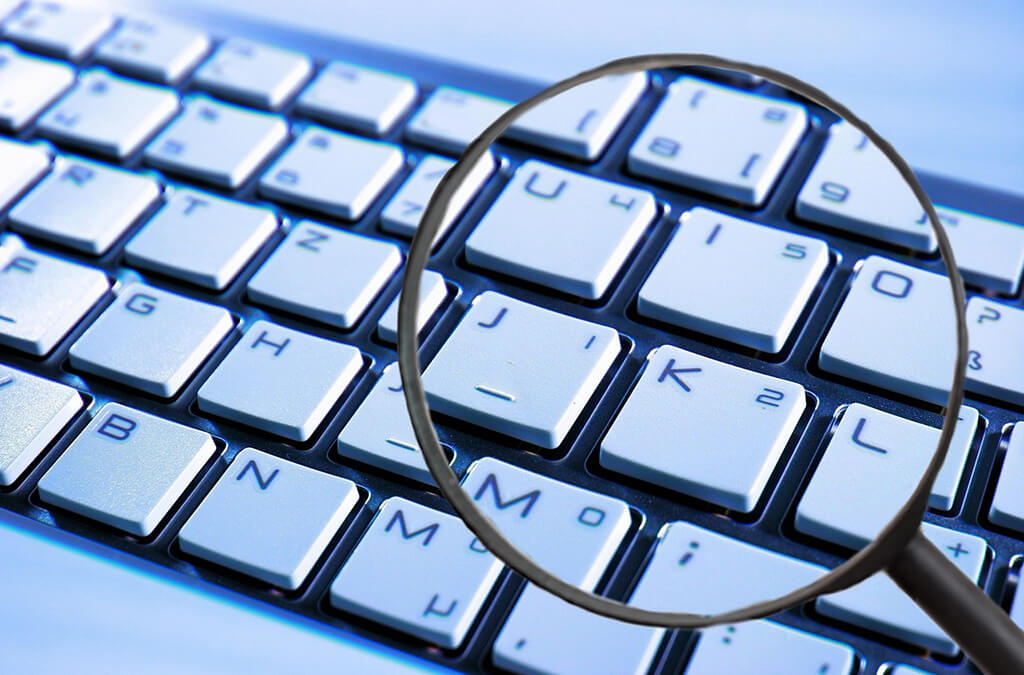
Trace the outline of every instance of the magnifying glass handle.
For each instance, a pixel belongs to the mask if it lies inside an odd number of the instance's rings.
[[[899,556],[892,561],[886,570],[889,576],[962,648],[965,653],[984,673],[994,675],[1024,673],[1024,633],[1009,617],[1006,612],[993,601],[918,530]]]

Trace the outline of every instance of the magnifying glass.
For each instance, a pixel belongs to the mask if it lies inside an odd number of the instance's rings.
[[[921,522],[957,431],[969,354],[963,283],[937,212],[906,162],[869,126],[822,91],[774,69],[693,53],[622,58],[564,80],[506,111],[475,139],[437,186],[411,245],[399,306],[398,356],[407,405],[422,455],[440,491],[484,547],[541,590],[602,616],[640,625],[692,629],[766,617],[816,598],[848,589],[882,570],[985,672],[1024,672],[1024,633],[922,530]],[[825,143],[884,156],[891,165],[880,174],[904,181],[907,203],[924,216],[906,235],[935,242],[946,278],[874,255],[856,264],[813,367],[852,378],[866,368],[858,359],[872,349],[870,333],[858,333],[859,322],[912,313],[909,297],[925,292],[944,300],[932,308],[946,335],[919,334],[920,349],[946,349],[948,371],[912,388],[908,395],[944,406],[940,432],[901,424],[861,401],[837,406],[823,442],[814,444],[806,420],[818,413],[813,381],[804,387],[779,375],[800,318],[837,262],[821,240],[772,227],[763,208],[774,182],[810,123],[794,99],[754,97],[672,71],[693,66],[758,76],[839,116]],[[493,145],[503,134],[522,135],[522,122],[578,88],[667,73],[674,79],[625,160],[631,174],[674,183],[676,199],[662,200],[638,182],[611,181],[537,159],[521,161],[466,243],[466,264],[506,277],[523,289],[519,296],[487,290],[474,296],[448,340],[422,374],[416,326],[422,274],[439,233],[451,223],[461,189],[481,162],[494,162]],[[781,568],[770,554],[752,555],[742,577],[724,578],[709,549],[749,552],[786,464],[814,466],[808,477],[785,480],[799,498],[777,528],[820,543],[823,553]],[[649,485],[664,519],[645,576],[669,559],[673,573],[645,590],[643,577],[626,603],[595,593],[612,558],[644,524],[644,510],[629,503]],[[490,454],[482,452],[461,481],[450,466],[431,419],[431,406],[446,417],[488,428]],[[607,489],[589,490],[543,477],[545,462],[569,463]],[[736,138],[711,132],[676,138],[682,119],[704,130],[730,129],[754,150],[736,156]],[[850,188],[827,181],[816,187],[818,202],[843,202]],[[601,310],[622,306],[631,332],[601,325]],[[734,346],[746,368],[714,358],[722,340]],[[913,341],[880,352],[913,362],[917,349]],[[887,499],[857,501],[878,481],[891,488]],[[905,384],[898,373],[875,367],[874,382]],[[869,234],[855,218],[840,225],[856,235]],[[706,283],[686,284],[694,268],[707,270]],[[693,154],[712,168],[699,172],[686,162]],[[591,415],[609,420],[600,430],[581,421]],[[554,311],[541,300],[550,296],[572,311]],[[736,292],[734,279],[746,279],[748,290]],[[579,125],[601,123],[597,112]],[[529,471],[514,460],[530,456]],[[813,215],[811,198],[799,203]]]

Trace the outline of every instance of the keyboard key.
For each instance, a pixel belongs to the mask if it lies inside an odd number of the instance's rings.
[[[366,398],[342,429],[338,439],[338,451],[341,456],[357,460],[430,486],[436,485],[422,457],[410,420],[403,395],[398,363],[391,363],[386,367]],[[448,446],[444,446],[449,457],[454,457],[454,453]]]
[[[371,141],[317,127],[308,127],[259,179],[259,191],[268,198],[350,220],[358,220],[373,202],[395,177],[403,162],[403,152],[394,145]]]
[[[39,114],[71,85],[75,78],[74,70],[64,64],[21,53],[9,45],[0,44],[0,97],[0,129],[20,130]]]
[[[599,461],[603,467],[700,498],[726,508],[746,512],[754,510],[807,404],[803,386],[696,355],[672,346],[662,346],[649,353],[643,373],[601,444]]]
[[[489,291],[479,294],[453,333],[426,369],[423,376],[429,403],[433,411],[452,416],[545,448],[555,448],[560,445],[616,358],[621,348],[617,332],[613,329],[564,315]]]
[[[48,355],[62,338],[71,331],[111,287],[107,277],[100,271],[36,252],[26,247],[15,235],[0,235],[0,344],[36,356]]]
[[[937,210],[954,250],[957,265],[967,283],[1007,294],[1015,294],[1019,291],[1021,278],[1024,273],[1024,226],[940,206]]]
[[[148,163],[164,170],[178,173],[225,188],[236,189],[288,138],[288,126],[282,118],[214,101],[205,97],[200,96],[184,101],[184,111],[145,148],[144,155]]]
[[[793,234],[698,207],[683,215],[681,225],[639,292],[636,309],[643,315],[759,350],[774,353],[781,351],[827,267],[829,258],[828,247],[824,241]]]
[[[890,669],[884,671],[885,675],[931,675],[930,673],[916,668],[900,664],[892,664]]]
[[[493,661],[499,668],[517,673],[571,675],[579,673],[612,673],[642,675],[648,673],[664,633],[663,629],[641,626],[613,620],[578,608],[532,585],[527,585],[494,644]]]
[[[488,552],[457,517],[436,511],[399,497],[393,497],[385,501],[330,587],[330,603],[336,608],[353,613],[446,648],[455,648],[461,645],[503,567],[502,563]]]
[[[819,366],[825,371],[934,403],[945,404],[953,375],[955,356],[955,319],[949,282],[945,277],[876,256],[870,256],[861,262],[847,295],[823,343],[819,357]]]
[[[27,2],[6,20],[2,28],[2,36],[30,49],[73,61],[81,59],[100,38],[113,26],[114,18],[107,13],[88,8],[63,5],[51,2]]]
[[[972,392],[988,396],[1020,406],[1024,404],[1024,361],[1021,357],[1021,347],[1024,343],[1024,310],[1018,309],[980,297],[971,297],[966,308],[966,317],[969,328],[970,344],[967,368],[967,388]]]
[[[754,206],[763,204],[786,163],[799,143],[807,126],[807,112],[801,105],[740,91],[689,77],[682,77],[671,84],[668,93],[629,152],[628,168],[637,174]]]
[[[254,302],[297,314],[344,329],[353,328],[374,300],[401,266],[401,250],[393,244],[344,231],[325,227],[308,221],[300,221],[276,250],[250,280],[247,287],[249,296]]]
[[[417,88],[413,80],[402,76],[338,61],[333,61],[326,65],[313,82],[302,92],[297,101],[297,107],[300,112],[330,124],[377,136],[387,133],[416,100]]]
[[[826,674],[844,675],[855,672],[858,662],[857,654],[847,645],[815,635],[783,626],[768,620],[758,620],[735,625],[716,626],[702,630],[696,647],[684,672],[685,675],[718,675],[726,673],[805,673],[809,675]]]
[[[233,319],[227,310],[139,283],[130,283],[120,290],[118,298],[85,332],[71,347],[69,353],[71,365],[76,369],[111,379],[130,387],[164,398],[174,397],[189,379],[233,328]]]
[[[0,486],[11,486],[19,479],[31,463],[37,459],[84,406],[83,396],[73,388],[0,364],[0,426],[4,431],[0,438]]]
[[[48,170],[50,163],[50,158],[42,148],[15,141],[0,139],[0,210],[4,209],[10,204]]]
[[[882,635],[920,646],[944,656],[955,656],[960,649],[885,573],[877,573],[853,587],[837,593],[820,597],[815,604],[817,611],[828,617],[874,631]],[[971,580],[977,582],[980,578],[987,552],[987,542],[979,537],[924,523],[921,528],[925,536],[938,548]]]
[[[363,366],[362,356],[356,348],[272,324],[261,320],[251,324],[246,334],[234,347],[198,392],[198,406],[203,411],[295,441],[308,441]]]
[[[39,129],[42,134],[58,142],[86,148],[95,152],[121,159],[131,154],[170,119],[178,111],[178,98],[173,90],[140,83],[112,75],[101,69],[92,69],[82,73],[73,89],[56,105],[48,110],[39,120]]]
[[[210,48],[210,38],[198,31],[168,22],[154,22],[123,18],[118,25],[97,48],[96,53],[98,61],[116,70],[164,84],[175,84],[191,71]]]
[[[272,211],[185,188],[173,191],[164,207],[125,246],[125,258],[129,264],[153,270],[212,290],[223,291],[277,229],[277,219]]]
[[[238,453],[213,488],[179,532],[178,542],[183,552],[215,563],[287,590],[296,590],[304,583],[312,569],[359,500],[358,489],[352,481],[309,468],[251,448],[245,448]]]
[[[577,159],[593,161],[599,157],[647,87],[647,72],[632,73],[605,77],[573,88],[527,112],[512,125],[506,135],[511,138],[556,151]]]
[[[152,178],[81,159],[59,157],[55,160],[53,171],[8,212],[12,229],[97,256],[105,253],[160,196],[160,187]]]
[[[39,496],[43,501],[141,537],[150,536],[216,451],[216,445],[209,434],[115,403],[108,403],[102,407],[87,427],[71,444],[38,483]]]
[[[1011,427],[1001,468],[988,515],[992,523],[1024,533],[1024,423],[1018,422]],[[1024,602],[1019,602],[1019,611],[1024,612]]]
[[[651,193],[587,176],[531,160],[523,164],[467,240],[465,254],[470,263],[588,299],[602,297],[657,213],[657,206]]]
[[[445,86],[436,88],[406,126],[406,135],[411,140],[451,154],[458,154],[488,126],[511,107],[510,102]]]
[[[451,160],[433,155],[427,155],[420,160],[410,176],[381,212],[381,227],[383,231],[409,238],[414,236],[431,197],[442,178],[455,163]],[[494,171],[496,161],[489,151],[472,170],[458,188],[452,198],[447,216],[443,219],[435,237],[434,246],[438,245]]]
[[[215,94],[241,103],[269,109],[276,109],[289,99],[308,78],[312,71],[312,64],[309,58],[302,54],[237,38],[231,38],[220,44],[214,53],[195,73],[193,78],[197,85]]]
[[[437,312],[446,300],[448,292],[444,279],[441,275],[429,270],[425,270],[421,278],[420,297],[417,318],[417,332],[421,333],[423,329]],[[377,330],[378,336],[384,341],[396,345],[398,341],[398,306],[400,298],[400,293],[389,306],[378,322]]]

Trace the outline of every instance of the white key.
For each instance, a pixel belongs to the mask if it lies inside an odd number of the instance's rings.
[[[803,386],[703,357],[672,346],[662,346],[649,353],[643,374],[601,444],[600,463],[606,468],[676,490],[727,508],[747,512],[754,510],[807,404]]]
[[[345,231],[324,227],[309,221],[300,221],[271,256],[248,282],[248,295],[254,302],[301,315],[344,329],[354,328],[369,306],[400,267],[402,258],[400,249],[393,244]]]
[[[71,444],[38,483],[39,496],[45,502],[77,513],[140,537],[150,536],[216,451],[214,440],[209,434],[115,403],[108,403],[101,408],[87,427]]]
[[[455,648],[461,645],[502,569],[502,564],[482,546],[458,518],[394,496],[385,501],[330,587],[330,602],[334,607],[357,614],[445,648]]]
[[[360,351],[353,347],[313,336],[260,320],[251,324],[247,332],[198,391],[198,406],[203,411],[295,441],[306,441],[311,437],[363,366]]]
[[[564,315],[489,291],[477,296],[457,327],[424,372],[424,382],[431,409],[545,448],[555,448],[560,445],[620,351],[619,335],[613,329]]]
[[[531,160],[523,164],[468,238],[465,251],[466,259],[471,263],[588,299],[602,297],[657,213],[654,196],[649,192],[594,178]]]
[[[213,290],[224,290],[277,229],[277,221],[273,211],[183,188],[174,191],[164,206],[125,247],[125,258],[129,264],[153,270]]]
[[[139,283],[131,283],[120,289],[118,298],[85,332],[70,348],[70,362],[74,368],[114,380],[126,385],[163,398],[173,397],[233,328],[233,319],[227,310]]]
[[[409,78],[378,70],[338,61],[333,61],[326,65],[313,82],[302,92],[297,101],[297,108],[302,113],[332,124],[377,136],[387,133],[415,101],[417,90],[416,84]]]
[[[820,597],[815,604],[816,610],[825,616],[872,630],[887,637],[918,645],[944,656],[954,656],[959,652],[959,648],[888,576],[880,572],[851,588],[834,594]],[[979,580],[987,552],[987,542],[979,537],[924,523],[922,533],[938,548],[969,578],[975,582]]]
[[[406,135],[409,139],[451,154],[458,154],[488,126],[511,107],[510,102],[445,86],[436,89],[409,122],[406,128]]]
[[[858,235],[892,243],[919,251],[934,252],[938,246],[930,224],[920,217],[922,209],[909,187],[892,164],[862,133],[846,122],[832,124],[826,146],[800,192],[795,209],[799,217],[848,231]]]
[[[683,215],[681,225],[639,292],[636,308],[640,314],[766,352],[777,353],[781,351],[828,265],[828,246],[824,241],[790,233],[697,207]]]
[[[359,499],[358,489],[352,481],[308,468],[252,448],[245,448],[237,454],[230,465],[179,532],[178,542],[184,553],[202,558],[287,590],[299,589]]]
[[[420,296],[417,317],[417,332],[419,335],[446,300],[448,292],[443,276],[430,270],[426,270],[421,277]],[[384,341],[393,344],[398,344],[398,306],[400,298],[399,294],[378,321],[377,334]]]
[[[218,102],[200,96],[184,101],[184,111],[145,148],[144,155],[148,163],[162,169],[183,174],[222,187],[237,189],[288,137],[288,126],[282,118]]]
[[[5,139],[0,139],[0,210],[4,209],[11,203],[48,170],[50,163],[50,158],[44,150],[39,147]]]
[[[140,83],[112,75],[101,69],[92,69],[82,73],[73,89],[56,105],[43,114],[38,125],[42,134],[59,142],[84,147],[93,151],[118,158],[124,158],[131,154],[170,119],[178,111],[178,98],[173,90]]]
[[[16,231],[46,239],[94,255],[103,255],[124,233],[160,196],[160,187],[152,178],[81,159],[58,157],[54,163],[53,171],[9,211],[10,227]]]
[[[0,44],[0,93],[0,128],[20,130],[69,87],[76,77],[74,72],[68,65],[21,53],[9,45]]]
[[[966,318],[969,329],[970,345],[967,368],[967,387],[970,391],[1017,405],[1024,405],[1024,360],[1021,355],[1024,342],[1024,310],[1018,309],[980,297],[971,297],[966,308]]]
[[[383,231],[409,238],[414,236],[431,197],[440,181],[454,164],[452,160],[428,154],[420,160],[409,177],[381,212],[381,227]],[[442,221],[433,242],[436,247],[492,174],[495,168],[494,156],[489,151],[474,167],[453,195],[448,212]]]
[[[0,364],[0,426],[4,431],[0,438],[0,485],[9,486],[15,483],[84,406],[82,395],[73,388]]]
[[[629,152],[628,168],[637,174],[709,193],[750,205],[762,205],[786,163],[799,143],[807,125],[806,109],[794,103],[764,97],[688,77],[682,77],[671,84],[668,93]]]
[[[955,318],[949,281],[943,276],[876,256],[871,256],[862,261],[846,297],[822,345],[818,361],[823,370],[872,385],[936,403],[945,403],[953,375],[955,355]]]
[[[855,672],[859,660],[855,651],[847,645],[822,637],[794,629],[766,620],[758,620],[735,625],[715,626],[701,631],[699,639],[683,675],[721,675],[727,673],[758,673],[762,675],[821,675],[844,675]]]
[[[363,402],[342,429],[338,439],[338,451],[340,455],[398,474],[433,487],[435,482],[426,465],[416,439],[405,403],[398,365],[392,362],[385,369]],[[454,453],[449,446],[445,445],[446,454],[453,460]]]
[[[1017,422],[1011,427],[1002,464],[988,515],[992,523],[1024,533],[1024,422]],[[1021,605],[1018,610],[1024,618],[1024,600],[1014,605]]]
[[[269,109],[276,109],[289,99],[308,78],[312,71],[312,63],[308,57],[299,53],[232,37],[222,43],[208,60],[196,70],[193,79],[199,86],[220,96],[246,104]]]
[[[0,235],[0,344],[36,356],[42,356],[51,352],[58,342],[73,329],[86,314],[104,295],[110,287],[107,277],[100,271],[36,252],[26,247],[15,235]]]
[[[395,176],[403,164],[403,152],[396,146],[311,126],[307,128],[261,177],[259,183],[260,192],[268,198],[350,220],[359,219]]]
[[[645,71],[605,77],[573,88],[529,111],[513,123],[506,135],[511,138],[554,150],[578,159],[593,161],[599,157],[647,87],[647,75]]]
[[[486,456],[472,464],[462,482],[462,488],[508,539],[542,566],[567,582],[589,590],[595,587],[618,548],[631,523],[629,508],[625,502],[534,473]]]
[[[685,522],[672,522],[662,527],[651,559],[629,601],[631,605],[650,610],[709,614],[721,612],[779,597],[814,581],[827,573],[827,569],[710,531]]]
[[[888,670],[884,671],[885,675],[932,675],[932,674],[922,670],[901,664],[892,664],[892,667]]]
[[[909,498],[936,450],[940,430],[857,403],[847,406],[833,432],[826,450],[797,508],[796,524],[797,530],[852,548],[859,548],[871,541]],[[930,506],[947,510],[952,508],[965,462],[979,421],[978,410],[965,406],[961,410],[947,458],[933,486]]]
[[[55,56],[75,61],[81,59],[98,40],[112,27],[114,20],[110,14],[89,8],[58,4],[53,2],[28,2],[22,6],[4,22],[2,29],[3,37],[31,49]]]
[[[1021,279],[1024,272],[1024,226],[949,208],[937,207],[941,221],[953,247],[956,261],[967,283],[1014,296],[1019,290]]]
[[[115,69],[136,76],[166,84],[176,83],[193,69],[210,48],[210,39],[204,33],[169,22],[155,22],[132,19],[123,19],[95,50],[98,61]]]
[[[665,630],[616,621],[578,608],[532,585],[527,585],[493,645],[493,661],[499,668],[517,673],[564,675],[583,673],[609,673],[643,675],[648,673]]]

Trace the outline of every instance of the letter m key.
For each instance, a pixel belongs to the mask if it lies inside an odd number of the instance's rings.
[[[503,510],[511,507],[520,502],[525,502],[520,515],[521,519],[527,517],[541,495],[541,491],[538,489],[523,494],[513,499],[503,500],[496,475],[492,473],[487,475],[481,486],[474,495],[474,500],[479,501],[485,494],[488,490],[492,491],[495,504],[497,508]]]

